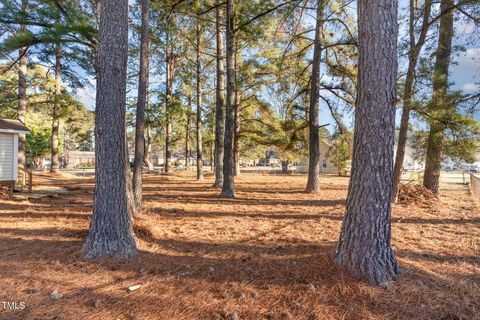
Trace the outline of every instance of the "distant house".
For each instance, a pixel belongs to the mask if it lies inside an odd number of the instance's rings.
[[[12,188],[14,187],[18,177],[18,134],[29,134],[30,132],[24,124],[18,120],[10,119],[0,119],[0,185]]]
[[[62,167],[69,168],[85,167],[94,166],[95,162],[95,152],[91,151],[76,151],[68,150],[70,151],[65,151],[62,155],[60,160],[62,164]]]
[[[330,158],[328,157],[328,153],[331,147],[331,145],[321,140],[320,147],[320,172],[323,174],[338,174],[339,170],[332,162]],[[308,158],[304,156],[299,162],[297,167],[297,171],[303,173],[308,173]]]

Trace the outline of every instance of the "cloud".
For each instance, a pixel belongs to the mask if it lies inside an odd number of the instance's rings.
[[[466,50],[465,57],[470,59],[477,60],[477,63],[479,58],[480,60],[480,48],[470,48]]]
[[[462,90],[465,93],[472,93],[477,91],[480,87],[480,85],[473,83],[467,83],[463,85]]]
[[[464,53],[455,58],[456,64],[451,66],[451,80],[455,82],[454,88],[471,89],[473,84],[478,82],[480,75],[480,48],[468,48]]]

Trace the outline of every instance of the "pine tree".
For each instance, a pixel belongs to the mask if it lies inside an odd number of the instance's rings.
[[[196,134],[196,158],[197,174],[196,176],[197,180],[203,180],[203,156],[202,121],[202,97],[202,67],[200,54],[203,47],[202,40],[202,29],[198,12],[197,15],[195,25],[196,41],[195,45],[196,53],[196,58],[195,62],[196,70]],[[198,1],[197,6],[198,8]]]
[[[451,58],[453,31],[453,0],[442,0],[440,8],[441,14],[439,31],[438,46],[436,53],[436,59],[434,68],[432,98],[429,108],[435,110],[436,118],[442,118],[447,114],[452,107],[448,100],[448,71]],[[430,128],[428,139],[423,185],[437,195],[439,192],[439,183],[442,155],[443,133],[445,126],[443,122],[432,119],[429,124]]]
[[[414,1],[410,0],[409,15],[409,42],[408,65],[407,73],[405,81],[405,85],[403,93],[403,104],[396,155],[395,160],[393,178],[393,189],[394,191],[392,200],[395,200],[397,195],[404,161],[408,130],[410,112],[412,108],[414,95],[414,82],[416,73],[416,69],[420,53],[425,43],[430,21],[430,15],[432,4],[432,0],[426,0],[424,4],[423,13],[423,20],[418,38],[415,42],[415,23],[416,5]]]
[[[318,115],[319,101],[320,64],[321,60],[321,50],[322,46],[321,41],[321,37],[323,20],[324,0],[318,0],[317,5],[317,11],[314,46],[312,71],[310,85],[310,101],[308,117],[309,129],[309,165],[307,185],[305,191],[309,193],[316,193],[320,191],[320,147]]]
[[[233,108],[235,101],[235,81],[234,58],[235,31],[234,27],[235,7],[235,0],[227,0],[226,13],[226,56],[227,78],[226,107],[225,128],[224,151],[223,169],[224,179],[221,195],[223,197],[233,198],[235,196],[234,181],[234,158],[233,149],[234,127],[234,119]]]
[[[135,196],[135,205],[137,210],[141,210],[142,204],[142,178],[143,166],[145,158],[145,112],[147,96],[149,60],[148,53],[148,40],[149,18],[149,5],[150,0],[141,0],[141,29],[140,52],[140,65],[137,102],[136,114],[135,139],[135,153],[133,175],[133,189]]]
[[[215,179],[214,186],[220,188],[223,186],[223,163],[224,143],[225,119],[224,115],[225,101],[225,80],[223,40],[222,23],[222,11],[217,2],[216,15],[216,88],[215,129]]]
[[[95,131],[95,147],[96,161],[94,206],[88,236],[84,245],[85,257],[92,258],[103,256],[129,257],[136,254],[136,240],[133,232],[131,216],[129,212],[127,194],[127,181],[125,129],[126,85],[126,73],[128,50],[128,0],[106,0],[101,3],[100,20],[98,47],[96,59],[97,81]]]
[[[357,5],[359,34],[359,58],[358,95],[355,116],[354,147],[351,177],[347,196],[346,209],[335,257],[335,263],[354,276],[365,279],[372,283],[386,286],[389,281],[397,277],[398,269],[397,262],[390,244],[391,232],[391,209],[393,154],[395,118],[397,55],[397,37],[398,33],[396,0],[360,0]],[[379,52],[376,48],[383,48]],[[381,136],[381,142],[377,139]]]

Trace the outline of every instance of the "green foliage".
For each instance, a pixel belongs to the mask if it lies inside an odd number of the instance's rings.
[[[330,160],[338,169],[338,174],[342,176],[348,174],[350,168],[353,150],[352,137],[351,133],[340,133],[334,140],[332,147],[328,150],[328,156]]]
[[[75,43],[90,47],[94,47],[96,42],[95,38],[97,33],[94,7],[85,4],[81,1],[67,0],[60,1],[50,0],[29,0],[27,10],[14,2],[18,1],[4,2],[1,7],[0,22],[18,27],[24,25],[25,29],[20,28],[17,32],[13,32],[5,39],[0,47],[0,52],[9,52],[24,47],[34,46],[39,44],[64,43]]]
[[[32,158],[30,159],[35,159],[39,158],[48,154],[50,150],[51,140],[51,130],[45,129],[42,130],[38,129],[31,129],[31,134],[26,136],[26,149],[25,147],[27,157]]]
[[[54,89],[54,80],[46,69],[42,66],[35,64],[30,64],[27,70],[27,119],[26,124],[29,129],[35,131],[36,136],[31,138],[40,144],[41,140],[47,136],[51,136],[52,114],[54,99],[53,95]],[[64,124],[60,140],[68,149],[89,150],[93,149],[93,136],[94,112],[88,110],[69,93],[63,90],[61,97],[61,108],[57,112],[57,116],[61,119]],[[15,69],[11,69],[6,72],[0,74],[0,118],[17,118],[18,93],[18,75]],[[0,68],[5,67],[0,65]]]
[[[472,117],[458,114],[449,116],[450,121],[443,134],[443,156],[444,158],[448,157],[458,161],[463,161],[468,163],[472,163],[476,161],[476,156],[480,151],[480,123]],[[414,157],[422,161],[425,157],[425,152],[427,147],[428,135],[428,131],[421,129],[411,129],[411,135],[410,144],[414,151]]]

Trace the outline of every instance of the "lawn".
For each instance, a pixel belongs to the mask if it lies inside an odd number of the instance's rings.
[[[439,201],[400,203],[393,206],[392,244],[401,268],[400,277],[387,288],[374,287],[351,279],[335,267],[331,260],[341,225],[348,182],[347,178],[322,176],[322,193],[315,195],[302,193],[307,177],[245,174],[237,178],[237,199],[218,198],[219,190],[212,187],[212,175],[199,183],[188,173],[170,175],[146,174],[144,186],[145,211],[134,223],[139,245],[140,255],[126,260],[103,259],[86,261],[82,256],[82,243],[86,236],[92,207],[93,179],[40,176],[36,178],[36,189],[52,190],[56,187],[66,187],[70,192],[38,199],[22,200],[0,200],[0,301],[26,302],[23,310],[0,310],[0,319],[310,319],[480,319],[480,214],[465,186],[453,183],[443,185],[442,195]],[[127,288],[135,285],[142,285],[131,293]]]

